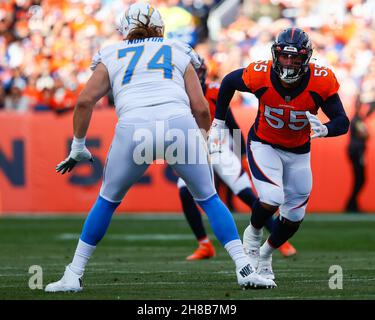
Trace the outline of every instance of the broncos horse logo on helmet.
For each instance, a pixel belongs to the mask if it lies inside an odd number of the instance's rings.
[[[279,33],[271,48],[273,59],[273,68],[279,76],[282,81],[289,84],[297,81],[309,70],[309,62],[313,51],[310,38],[304,31],[298,28],[288,28]]]

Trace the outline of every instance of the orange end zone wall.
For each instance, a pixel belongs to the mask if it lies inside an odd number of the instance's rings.
[[[72,114],[58,115],[47,113],[20,115],[0,112],[0,212],[13,213],[40,213],[63,212],[73,213],[78,212],[87,212],[97,197],[101,181],[101,172],[113,136],[116,117],[113,110],[96,110],[93,115],[88,137],[91,144],[89,147],[96,159],[95,166],[83,164],[71,173],[63,176],[55,173],[55,166],[67,155],[69,142],[72,132]],[[312,140],[312,165],[314,181],[313,189],[307,211],[320,212],[338,212],[342,211],[350,191],[352,180],[351,169],[346,152],[348,141],[348,135],[343,137]],[[120,211],[136,211],[175,212],[181,210],[177,189],[171,173],[166,165],[152,165],[146,173],[146,177],[129,191],[120,207]],[[375,212],[375,146],[374,142],[375,132],[374,121],[370,125],[371,140],[366,154],[367,166],[367,181],[360,198],[360,207],[369,212]],[[246,135],[256,115],[256,110],[241,108],[233,108],[235,116]],[[235,204],[241,211],[248,212],[247,208],[236,199]]]

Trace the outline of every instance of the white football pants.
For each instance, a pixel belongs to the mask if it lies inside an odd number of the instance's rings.
[[[261,202],[274,206],[280,206],[280,215],[293,222],[301,221],[304,217],[307,204],[312,187],[312,174],[310,164],[310,153],[301,154],[297,154],[285,151],[260,142],[250,141],[248,153],[248,159],[253,182],[259,196]]]
[[[207,145],[192,114],[186,114],[165,120],[151,121],[132,119],[123,119],[117,124],[114,138],[107,157],[100,194],[105,199],[112,202],[120,202],[132,185],[136,183],[155,159],[157,163],[166,161],[186,183],[188,188],[195,200],[205,200],[216,194],[211,167],[208,161]],[[147,193],[144,200],[147,201]]]

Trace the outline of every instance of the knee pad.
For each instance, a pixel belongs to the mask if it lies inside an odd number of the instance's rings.
[[[311,170],[312,169],[303,167],[299,170],[295,170],[294,174],[294,178],[292,183],[289,187],[293,189],[295,193],[301,196],[309,196],[310,193],[312,189],[312,177]]]
[[[309,199],[309,194],[304,194],[306,195],[298,195],[293,199],[289,200],[284,204],[280,207],[280,216],[281,216],[288,220],[297,222],[303,220],[305,215],[306,209],[307,204]]]
[[[259,196],[259,198],[262,203],[268,204],[272,206],[276,206],[278,207],[282,205],[284,201],[284,193],[281,188],[271,186],[273,187],[271,187],[260,192],[257,189]]]

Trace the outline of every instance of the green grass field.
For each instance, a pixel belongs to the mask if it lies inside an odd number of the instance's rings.
[[[84,281],[84,291],[80,293],[48,294],[40,290],[31,290],[28,286],[30,265],[40,265],[43,269],[43,286],[60,278],[66,266],[71,260],[85,216],[69,217],[65,216],[53,217],[0,217],[0,300],[11,299],[198,299],[213,299],[217,300],[238,299],[375,299],[375,215],[308,215],[292,242],[298,250],[297,256],[290,258],[283,258],[277,251],[274,257],[274,267],[278,288],[271,290],[252,290],[242,291],[237,284],[234,267],[229,257],[216,240],[217,256],[211,260],[192,262],[185,261],[185,257],[195,249],[196,245],[194,238],[182,215],[121,215],[114,218],[106,236],[97,249],[86,270]],[[328,268],[332,265],[340,265],[343,270],[343,290],[329,290],[328,282],[331,275]],[[241,235],[248,222],[248,217],[244,215],[234,215]],[[212,238],[212,231],[208,228]]]

